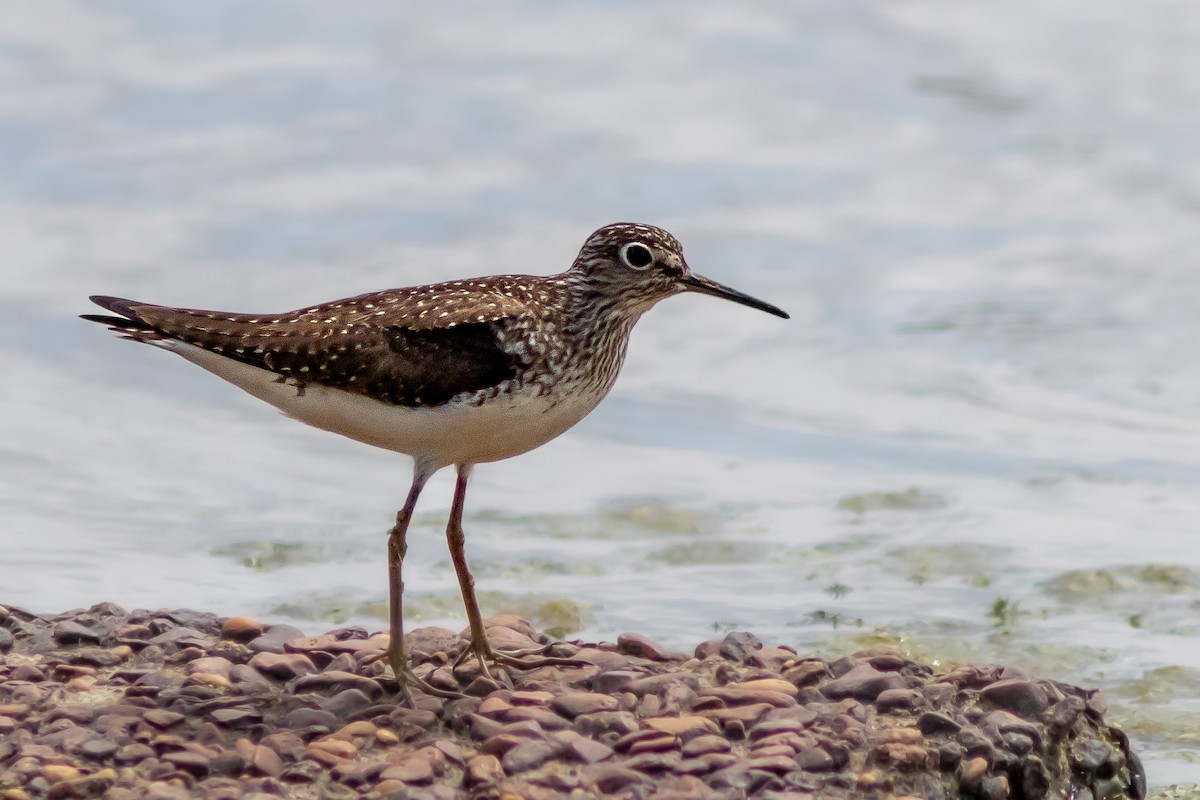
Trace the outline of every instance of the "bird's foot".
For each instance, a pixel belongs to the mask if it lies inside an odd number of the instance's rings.
[[[457,668],[472,656],[479,661],[481,675],[492,681],[497,681],[491,671],[491,666],[506,667],[518,670],[530,670],[548,666],[567,666],[571,667],[590,666],[590,662],[571,658],[548,656],[544,655],[553,645],[544,645],[519,651],[503,651],[495,650],[485,637],[480,639],[473,639],[454,661],[452,667]]]
[[[435,686],[414,672],[406,657],[394,653],[390,651],[383,651],[369,656],[361,662],[365,664],[386,659],[391,667],[395,678],[398,684],[398,692],[410,708],[417,708],[417,703],[413,691],[414,689],[431,696],[443,699],[460,699],[467,696],[460,692]]]
[[[461,692],[437,687],[414,673],[411,668],[405,667],[396,676],[399,686],[399,692],[410,708],[417,708],[416,701],[413,693],[414,689],[434,697],[450,700],[460,699],[468,696]]]

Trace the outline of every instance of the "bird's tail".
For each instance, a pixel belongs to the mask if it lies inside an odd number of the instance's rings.
[[[105,296],[92,296],[88,298],[96,304],[120,316],[93,314],[79,315],[82,319],[106,325],[111,330],[130,340],[145,342],[153,342],[167,338],[152,325],[143,320],[135,309],[142,304],[127,299]]]

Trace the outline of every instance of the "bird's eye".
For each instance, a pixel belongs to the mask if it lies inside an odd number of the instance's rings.
[[[621,260],[626,266],[638,270],[643,270],[650,266],[654,261],[654,255],[650,248],[645,245],[638,242],[635,242],[624,245],[619,252]]]

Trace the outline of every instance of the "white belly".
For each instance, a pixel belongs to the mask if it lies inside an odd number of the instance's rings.
[[[434,408],[414,408],[385,404],[362,395],[307,383],[301,392],[295,385],[278,382],[279,375],[176,340],[155,343],[176,353],[300,421],[367,444],[425,459],[437,467],[502,460],[531,450],[562,434],[589,413],[602,399],[603,393],[586,396],[536,397],[533,392],[489,400],[480,406],[453,402]]]

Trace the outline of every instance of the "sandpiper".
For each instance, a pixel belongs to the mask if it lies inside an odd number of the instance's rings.
[[[657,302],[682,292],[696,292],[730,300],[787,319],[782,309],[691,272],[677,239],[659,227],[617,222],[589,235],[568,271],[553,276],[503,275],[381,291],[278,314],[248,314],[174,308],[99,295],[89,299],[116,315],[82,315],[131,339],[172,351],[304,423],[413,457],[413,482],[388,538],[390,643],[386,654],[403,692],[411,698],[411,688],[444,695],[414,674],[404,651],[402,600],[406,533],[418,496],[431,475],[453,465],[458,474],[446,536],[469,620],[469,648],[486,674],[488,662],[522,668],[555,661],[496,651],[488,643],[465,556],[462,517],[468,479],[474,464],[506,459],[534,449],[563,433],[591,412],[612,387],[622,364],[632,326]]]

